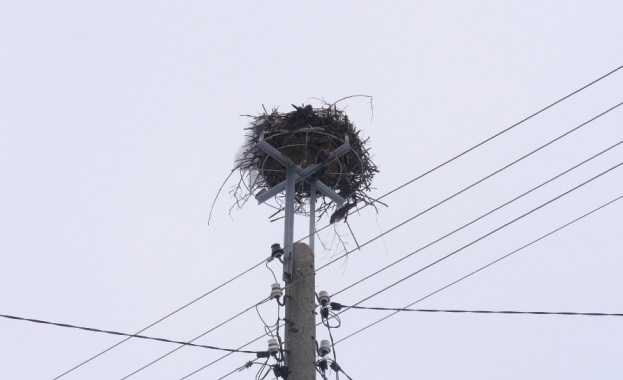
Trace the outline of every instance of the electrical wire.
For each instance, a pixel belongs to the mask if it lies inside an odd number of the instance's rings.
[[[202,337],[222,326],[250,310],[258,305],[269,301],[271,298],[265,298],[265,299],[256,304],[249,307],[239,313],[207,331],[189,341],[193,342]],[[120,380],[126,379],[147,368],[184,347],[185,346],[181,346],[176,348],[161,356],[147,364],[129,374],[125,376]]]
[[[547,110],[567,99],[607,77],[623,68],[623,65],[613,70],[608,73],[584,86],[536,112],[496,134],[483,141],[454,157],[432,169],[400,186],[383,195],[377,199],[379,200],[399,190],[417,180],[455,160],[473,150],[496,138]]]
[[[62,323],[53,322],[42,320],[21,317],[1,314],[0,317],[16,320],[51,325],[55,326],[82,330],[92,332],[103,333],[113,335],[124,336],[149,340],[178,344],[185,346],[197,347],[214,350],[226,351],[230,353],[248,353],[255,354],[263,352],[261,351],[250,351],[217,347],[213,346],[196,344],[189,342],[178,341],[161,338],[151,337],[147,336],[100,329],[90,327],[86,327]]]
[[[318,362],[316,365],[316,372],[321,376],[323,380],[328,380],[324,372],[321,371],[318,367]]]
[[[233,353],[228,353],[224,355],[203,366],[181,378],[178,380],[182,380],[187,378],[207,368],[223,359],[232,354]],[[253,343],[265,337],[265,333],[256,338],[238,347],[238,349],[240,349],[244,348]],[[276,328],[278,329],[282,328],[285,324],[278,324],[280,325]],[[283,345],[280,341],[280,347],[284,346]],[[283,351],[281,351],[282,359],[283,357]]]
[[[326,305],[321,308],[321,321],[327,328],[329,335],[331,344],[331,348],[333,357],[333,362],[337,363],[337,356],[335,348],[334,341],[331,330],[333,328],[339,328],[341,325],[341,320],[339,316],[331,311],[329,307]],[[330,316],[333,319],[337,320],[338,324],[335,326],[331,326],[329,319]],[[336,380],[339,380],[339,370],[336,370]]]
[[[272,333],[271,326],[268,325],[264,320],[259,311],[258,306],[260,305],[256,305],[255,308],[257,314],[260,319],[264,325],[264,327],[265,335],[271,338],[274,338],[274,335]]]
[[[560,231],[585,218],[610,205],[623,198],[623,195],[618,197],[586,213],[559,227],[522,246],[491,262],[470,273],[419,299],[407,305],[402,309],[408,308],[466,279],[484,270],[522,250]],[[336,345],[341,342],[385,320],[398,313],[400,311],[396,311],[348,335],[335,343]]]
[[[353,379],[346,373],[344,371],[338,363],[334,360],[327,358],[323,357],[316,362],[316,370],[321,376],[324,380],[328,380],[326,376],[326,370],[330,368],[334,371],[336,375],[336,379],[339,379],[339,372],[343,373],[349,380]]]
[[[273,367],[267,365],[269,359],[268,357],[265,363],[264,363],[258,372],[256,376],[256,380],[262,380],[266,378],[270,373],[270,369]],[[267,366],[268,368],[264,376],[262,376],[262,372]]]
[[[440,313],[464,313],[487,314],[503,314],[536,315],[552,315],[575,316],[610,316],[623,317],[623,313],[611,313],[589,312],[554,312],[532,311],[516,311],[502,310],[498,311],[488,310],[454,310],[450,309],[446,310],[438,309],[420,309],[398,308],[376,307],[355,306],[351,306],[340,304],[338,304],[340,308],[344,308],[365,310],[384,311],[413,312]]]
[[[207,368],[225,358],[232,353],[228,353],[218,358],[196,370],[179,379],[182,380],[187,378],[201,371],[206,368]],[[251,344],[256,342],[266,336],[266,334],[263,334],[258,337],[238,347],[238,349],[244,348]],[[278,329],[284,326],[283,324],[279,324],[276,329]],[[244,310],[247,311],[252,308],[256,306],[254,305]],[[278,340],[282,340],[279,336],[277,331]],[[283,351],[281,351],[282,359],[283,357]],[[282,345],[280,341],[280,348]],[[269,299],[263,301],[271,300]]]
[[[547,181],[531,189],[517,197],[494,209],[476,219],[444,236],[441,238],[417,250],[404,257],[384,268],[347,287],[334,294],[335,295],[344,291],[392,266],[401,261],[412,255],[450,235],[468,226],[490,214],[495,211],[505,206],[530,193],[552,181],[584,164],[614,148],[623,143],[623,140],[613,145],[598,153],[567,170],[559,174]],[[601,116],[619,106],[623,103],[618,103],[620,104],[608,110],[574,129],[575,130],[580,127],[593,120]],[[580,186],[582,186],[587,183],[606,173],[606,171],[588,181],[569,191],[569,192],[574,190]],[[214,363],[214,362],[199,369],[195,373],[201,370]],[[262,336],[257,338],[252,342],[259,340]],[[545,145],[551,144],[554,140],[553,140]],[[613,169],[621,164],[616,166],[608,170],[608,171]],[[573,129],[565,134],[571,133]],[[531,211],[530,213],[537,210],[538,208]],[[475,243],[477,241],[473,241],[470,245]],[[539,206],[539,208],[544,206],[546,204]],[[565,135],[557,137],[558,139]],[[568,193],[568,192],[560,196],[560,197]],[[525,213],[522,217],[527,215]],[[364,245],[368,244],[367,241]],[[471,188],[474,185],[470,185]],[[538,150],[543,147],[536,149]],[[396,228],[395,226],[392,230]],[[377,236],[374,240],[378,238]],[[325,267],[331,263],[324,266]],[[322,267],[318,269],[319,271]],[[359,302],[366,301],[364,300]],[[535,151],[531,152],[534,153]],[[478,239],[481,240],[482,238]]]
[[[427,265],[391,284],[356,303],[355,306],[360,304],[365,301],[372,298],[381,293],[399,284],[446,259],[482,240],[503,229],[546,206],[565,196],[600,177],[621,166],[623,162],[620,163],[602,172],[588,180],[557,196],[531,210],[478,238],[456,250]]]
[[[196,370],[179,379],[180,380],[186,379],[187,378],[207,368],[225,358],[232,354],[233,353],[228,353],[224,355],[203,366]],[[238,347],[238,349],[241,349],[257,341],[266,336],[263,334],[258,337]],[[279,326],[282,327],[283,325]]]
[[[258,302],[223,322],[215,326],[209,330],[191,340],[193,342],[198,339],[213,331],[240,316],[253,308],[255,308],[260,318],[266,327],[268,327],[257,309],[258,306],[271,300],[271,297],[267,297]],[[121,380],[124,380],[132,376],[172,354],[176,351],[181,349],[184,346],[181,346],[173,350],[172,350],[148,363],[147,364],[122,378]],[[265,260],[266,264],[266,268],[272,273],[275,280],[277,282],[274,271],[268,266],[268,262],[272,261],[272,256]],[[266,335],[269,335],[271,332],[270,328],[265,328]],[[280,341],[281,338],[277,335]]]
[[[391,263],[348,286],[334,293],[333,292],[333,297],[365,281],[386,270],[429,247],[484,218],[489,215],[514,202],[553,181],[609,151],[614,148],[622,144],[623,144],[623,139],[617,143],[586,159],[570,168],[542,183],[536,186],[516,197],[491,210],[456,229],[429,243]]]
[[[496,134],[488,138],[455,156],[424,173],[410,180],[396,188],[388,192],[377,198],[379,200],[386,197],[395,192],[452,162],[475,149],[481,146],[507,132],[560,103],[578,93],[613,74],[623,68],[623,64],[613,70],[587,84],[563,97],[536,112]],[[315,231],[316,234],[330,226],[329,224]],[[201,370],[214,363],[213,362],[188,375],[187,377]],[[296,241],[299,242],[310,236],[308,235]],[[249,344],[258,340],[261,339],[261,336],[248,343]],[[367,206],[357,209],[357,211]],[[322,267],[326,267],[330,263]]]
[[[382,195],[375,199],[380,200],[386,197],[437,170],[461,157],[496,138],[518,126],[571,97],[577,94],[622,69],[623,65],[622,65],[607,73],[565,96],[532,114],[518,122],[475,145],[431,169]],[[315,231],[316,234],[332,225],[329,224]],[[311,235],[307,235],[295,242],[299,242],[309,237]],[[368,206],[367,204],[357,209],[354,211],[359,211]]]
[[[421,212],[371,239],[360,245],[358,248],[348,251],[320,267],[315,271],[317,272],[341,259],[356,250],[361,248],[404,225],[414,220],[420,216],[430,211],[466,191],[488,179],[501,172],[513,165],[541,150],[557,141],[574,132],[621,106],[623,102],[621,102],[614,106],[586,121],[557,137],[544,144],[512,162],[499,169],[475,182],[450,196]]]
[[[276,284],[277,283],[280,281],[278,281],[274,271],[270,268],[268,264],[269,264],[269,263],[268,259],[266,262],[266,266],[268,270],[272,273],[273,278]]]
[[[270,259],[270,258],[258,263],[244,271],[218,286],[214,288],[177,309],[140,330],[136,333],[121,341],[111,346],[59,375],[52,379],[56,380],[66,375],[84,365],[122,344],[136,335],[141,333],[165,320],[202,299],[242,276],[261,265],[261,264]]]
[[[470,246],[492,234],[530,214],[542,208],[560,198],[581,187],[603,175],[616,168],[623,165],[623,162],[597,175],[577,186],[558,196],[515,219],[462,247],[458,249],[416,272],[415,272],[393,284],[370,296],[358,302],[356,305],[365,301],[394,286],[412,276],[449,257]],[[208,367],[229,355],[228,353],[218,359],[198,369],[179,380],[184,379]],[[265,335],[262,335],[242,346],[239,348],[243,348],[252,343],[262,338]],[[334,343],[336,344],[340,342],[339,341]],[[590,213],[585,215],[589,215]],[[347,309],[343,311],[349,310]]]
[[[221,380],[224,379],[237,372],[241,372],[245,369],[247,369],[251,368],[254,364],[258,364],[263,365],[264,363],[262,362],[254,361],[250,361],[239,367],[217,379],[217,380]]]
[[[283,348],[283,343],[281,337],[279,333],[280,325],[281,318],[280,317],[280,310],[283,305],[277,302],[278,306],[277,313],[277,322],[271,326],[267,325],[263,318],[260,316],[265,328],[265,335],[277,339],[279,346],[279,356],[273,356],[278,363],[282,363],[285,359]],[[268,364],[268,358],[266,362],[258,372],[258,375],[256,375],[256,379],[263,370],[263,368]],[[224,378],[228,376],[237,371],[235,370],[222,377]],[[267,372],[262,378],[262,379],[266,377],[269,372]],[[258,313],[259,316],[259,310]],[[275,334],[272,333],[275,332]]]
[[[554,102],[527,117],[468,149],[435,167],[377,198],[377,200],[384,198],[450,163],[477,148],[531,119],[536,116],[600,81],[620,70],[623,66],[622,65],[578,89]],[[214,289],[188,304],[150,325],[137,333],[140,333],[165,319],[223,286],[258,266],[265,261],[262,262],[253,267],[220,286]],[[62,374],[54,379],[55,380],[85,364],[126,341],[126,339],[83,362]],[[316,231],[317,233],[329,226],[328,225]],[[310,236],[306,236],[297,241],[301,241]],[[318,269],[319,270],[332,263],[330,263]],[[384,236],[382,233],[379,237]],[[363,244],[368,244],[370,241]]]
[[[281,322],[280,313],[280,308],[281,306],[285,306],[285,301],[283,305],[278,302],[277,301],[278,305],[277,322],[276,322],[274,330],[277,337],[277,339],[279,347],[279,352],[280,356],[276,358],[279,363],[285,362],[285,356],[283,348],[284,346],[284,342],[283,342],[279,332],[280,328],[280,320]]]

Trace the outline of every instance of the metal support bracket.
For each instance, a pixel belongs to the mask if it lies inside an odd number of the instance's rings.
[[[317,191],[328,197],[340,207],[345,203],[345,199],[339,195],[325,184],[317,179],[308,178],[348,152],[350,148],[348,136],[345,136],[345,142],[335,150],[328,155],[324,162],[311,165],[303,169],[282,153],[264,140],[264,135],[262,130],[257,147],[286,167],[286,180],[270,188],[260,191],[255,197],[260,205],[285,190],[285,210],[283,270],[283,280],[289,283],[292,279],[293,230],[294,226],[294,207],[295,185],[302,181],[309,183],[311,189],[310,210],[310,246],[313,252],[315,229],[315,204]]]

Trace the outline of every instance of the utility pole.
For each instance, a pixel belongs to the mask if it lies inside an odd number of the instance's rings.
[[[279,196],[278,208],[284,212],[284,244],[282,250],[277,243],[271,247],[273,257],[279,257],[283,264],[283,279],[286,285],[285,299],[285,335],[283,345],[283,358],[286,370],[274,368],[276,376],[291,380],[315,380],[317,346],[316,336],[314,243],[316,215],[316,199],[319,194],[326,199],[322,206],[325,213],[328,199],[341,208],[347,200],[341,195],[355,199],[362,184],[367,187],[366,176],[377,170],[367,162],[367,151],[361,150],[366,141],[359,141],[358,133],[345,115],[333,106],[315,110],[310,106],[296,107],[296,111],[286,114],[266,114],[256,117],[248,137],[251,142],[238,164],[240,168],[256,170],[259,174],[260,182],[249,179],[251,195],[256,189],[255,198],[260,204]],[[293,242],[294,216],[297,212],[309,217],[310,245]],[[305,200],[309,200],[309,213],[305,212]],[[351,137],[357,144],[353,148],[350,143]],[[285,191],[285,197],[279,195]]]
[[[289,370],[288,380],[316,380],[315,364],[316,352],[315,290],[315,275],[314,254],[307,244],[301,243],[293,243],[293,273],[290,281],[286,282],[285,309],[285,363]]]
[[[259,135],[258,147],[285,167],[285,180],[269,189],[260,191],[255,197],[260,204],[285,190],[284,223],[284,247],[281,253],[283,257],[283,278],[286,284],[285,305],[285,331],[284,358],[289,380],[316,380],[316,349],[317,345],[315,330],[315,268],[313,251],[306,243],[293,243],[296,186],[297,182],[305,181],[310,188],[310,244],[313,248],[315,229],[315,211],[316,191],[319,190],[339,206],[346,202],[343,198],[317,178],[309,178],[350,151],[349,137],[345,135],[343,144],[330,153],[322,163],[313,164],[303,168],[294,162],[264,140],[263,130]]]

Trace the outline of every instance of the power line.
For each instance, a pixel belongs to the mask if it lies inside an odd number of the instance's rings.
[[[180,380],[186,379],[187,378],[214,364],[232,354],[234,353],[230,352],[207,364],[194,371],[179,379]],[[262,335],[240,346],[239,345],[239,349],[243,348],[255,342],[264,337],[265,337],[265,334]],[[278,327],[282,327],[284,325],[282,325]]]
[[[545,107],[502,131],[492,136],[457,155],[424,173],[414,178],[376,199],[382,199],[433,172],[437,170],[468,153],[505,133],[547,110],[598,82],[613,74],[623,68],[623,65],[622,65],[571,93]],[[229,355],[228,353],[220,358],[202,367],[180,379],[181,380],[191,376],[196,373],[208,367]],[[262,335],[257,338],[240,347],[244,347],[262,338],[265,335]],[[329,224],[317,230],[316,233],[318,233],[331,225]],[[309,234],[296,241],[299,242],[310,236]],[[374,238],[375,240],[388,233],[389,231]],[[318,269],[319,270],[331,264],[337,260],[331,262]],[[356,211],[358,211],[368,206],[366,205]],[[370,240],[363,245],[370,243]],[[355,250],[352,250],[347,253],[353,252]]]
[[[444,166],[458,158],[494,139],[547,110],[596,83],[609,76],[619,70],[623,68],[623,65],[613,70],[608,73],[584,86],[536,112],[496,134],[448,160],[432,169],[396,188],[376,199],[379,200],[399,190],[413,182]]]
[[[496,260],[472,272],[449,284],[425,296],[410,304],[405,306],[406,309],[432,296],[487,268],[508,257],[565,228],[590,215],[615,202],[623,197],[623,194],[613,200],[604,204],[548,233],[515,250]],[[454,254],[472,244],[490,235],[494,232],[515,221],[550,203],[611,170],[623,164],[622,162],[616,166],[583,183],[536,208],[516,219],[463,247],[415,273],[408,276],[407,278]],[[335,345],[373,326],[398,313],[400,311],[397,311],[376,321],[335,342]],[[209,367],[219,361],[232,354],[228,353],[219,358],[201,367],[178,380],[183,380]],[[243,348],[257,341],[265,336],[264,334],[238,347]],[[355,306],[390,288],[388,287],[356,303]],[[316,326],[320,325],[323,322],[319,322]],[[348,310],[347,309],[339,313],[340,314]],[[398,284],[396,283],[389,287]]]
[[[623,104],[622,102],[603,112],[565,133],[511,163],[458,192],[415,216],[385,232],[362,244],[360,248],[403,225],[426,212],[427,212],[452,198],[505,169],[542,149],[569,134],[575,131],[600,117],[610,112]],[[623,143],[623,141],[617,143],[560,174],[499,207],[460,228],[462,229],[502,207],[539,188],[587,162]],[[507,225],[533,212],[551,202],[582,186],[587,183],[623,164],[623,162],[578,186],[561,195],[516,219],[507,224]],[[345,254],[320,267],[317,271],[335,262],[346,255],[356,250],[354,249]],[[216,362],[216,360],[190,374],[181,379],[184,379],[208,367]],[[340,293],[362,281],[380,272],[379,271],[342,290],[335,294]],[[427,247],[426,246],[404,257],[397,261],[401,261]],[[429,246],[446,237],[458,231],[458,229],[428,245]],[[470,245],[484,238],[489,235],[487,235],[469,244]],[[394,262],[380,271],[382,271],[395,264]],[[261,335],[249,344],[262,338]],[[217,360],[218,361],[229,355],[225,355]],[[490,235],[506,225],[488,234]],[[374,297],[377,293],[368,298]],[[442,260],[449,256],[445,256]],[[468,247],[466,246],[460,249]],[[365,299],[359,302],[367,300]],[[380,292],[387,290],[385,289]]]
[[[247,308],[241,312],[203,333],[189,341],[191,343],[195,341],[229,322],[250,310],[255,307],[270,300],[272,298],[268,297],[252,306]],[[168,352],[129,374],[125,376],[120,380],[126,379],[147,368],[184,347],[185,346],[180,346]]]
[[[217,380],[221,380],[224,379],[237,372],[241,372],[245,369],[248,369],[255,364],[259,364],[261,365],[265,363],[263,363],[256,361],[249,361],[243,365],[238,367],[232,371],[228,373],[217,379]]]
[[[574,95],[613,74],[623,67],[622,65],[602,76],[556,101],[500,132],[492,136],[472,147],[424,173],[412,179],[378,198],[376,199],[379,200],[391,194],[420,179],[438,169],[444,166],[466,154],[518,126],[550,108],[551,108]],[[214,363],[213,362],[188,375],[187,377],[201,370]],[[318,233],[331,225],[327,225],[316,231]],[[248,343],[249,344],[260,339],[261,339],[261,336],[256,339]],[[297,240],[301,241],[310,236],[309,235]],[[318,269],[319,270],[326,266],[331,264],[332,262]],[[376,238],[379,238],[385,234],[381,234]],[[363,245],[370,243],[370,240]]]
[[[136,334],[130,335],[125,339],[111,346],[77,365],[54,378],[53,380],[56,380],[64,376],[95,359],[122,344],[138,334],[139,334],[156,325],[184,309],[204,298],[212,293],[237,279],[245,274],[258,267],[269,259],[266,259],[251,267],[239,274],[218,286],[198,297],[163,317],[140,330]]]
[[[613,74],[623,68],[623,65],[622,65],[576,90],[563,97],[534,113],[518,122],[488,138],[457,155],[416,177],[380,196],[375,200],[380,200],[401,189],[418,180],[452,162],[457,159],[494,139],[549,109],[569,98]],[[332,224],[328,224],[316,231],[316,234],[330,226]],[[365,205],[355,210],[358,211],[368,206],[369,205]],[[296,241],[299,242],[310,236],[308,235]]]
[[[193,342],[227,323],[243,314],[259,305],[271,300],[272,298],[268,297],[252,305],[241,312],[223,322],[209,330],[191,340],[190,342]],[[181,346],[173,350],[172,350],[140,368],[122,378],[121,380],[126,379],[143,370],[168,356],[178,350],[184,347]],[[231,354],[230,352],[214,361],[192,373],[183,378],[188,377],[197,372],[223,359]],[[243,348],[253,343],[266,336],[266,333],[253,340],[239,347],[239,348]],[[275,329],[269,330],[274,331]]]
[[[494,209],[463,226],[445,235],[439,239],[413,252],[391,264],[355,283],[333,294],[336,295],[356,285],[405,259],[435,243],[468,226],[499,209],[534,191],[539,188],[582,165],[616,147],[622,144],[623,140],[613,145],[587,159],[559,174],[547,181],[531,189],[517,197]],[[216,362],[214,361],[190,374],[183,378],[184,379],[208,367]],[[244,347],[262,338],[264,334],[252,341],[240,347]],[[586,182],[587,183],[598,177],[593,177],[592,179]],[[223,359],[226,355],[217,360],[217,361]],[[608,170],[614,169],[612,168]],[[582,186],[583,184],[578,186]],[[543,205],[539,207],[545,206]]]
[[[128,337],[144,339],[177,344],[214,350],[226,351],[232,353],[248,353],[255,354],[262,353],[265,351],[249,351],[217,347],[213,346],[194,344],[190,342],[177,341],[168,339],[145,336],[144,335],[130,334],[119,332],[88,327],[78,326],[69,324],[52,322],[43,320],[33,319],[15,316],[0,314],[0,317],[10,319],[30,322],[42,324],[53,325],[55,326],[82,330],[87,331]]]
[[[572,192],[613,170],[623,165],[623,162],[620,163],[606,170],[586,181],[559,195],[514,219],[478,238],[456,250],[414,272],[391,284],[384,288],[361,300],[355,304],[355,306],[399,284],[417,274],[431,267],[465,249],[508,226],[525,217]]]
[[[207,368],[223,359],[232,354],[233,353],[228,353],[207,364],[203,366],[181,378],[178,380],[182,380],[187,378]],[[238,347],[240,349],[241,349],[267,336],[265,335],[267,334],[262,334],[256,338]],[[284,324],[280,324],[280,325],[275,328],[276,329],[272,329],[269,331],[273,331],[280,328],[284,326]]]
[[[193,342],[202,337],[231,321],[235,319],[248,311],[272,299],[271,297],[267,297],[245,309],[232,317],[217,325],[196,337],[189,342]],[[176,348],[163,355],[162,355],[138,369],[127,375],[120,380],[124,380],[147,368],[184,347],[180,346],[181,347]],[[264,261],[268,269],[270,270],[274,277],[274,273],[270,267],[268,267],[268,263],[271,261],[272,257]]]
[[[614,106],[586,121],[539,147],[501,168],[488,175],[466,187],[432,206],[386,231],[382,233],[362,244],[357,248],[349,251],[341,255],[316,270],[318,271],[330,265],[356,250],[361,248],[387,234],[402,226],[448,201],[497,174],[526,158],[541,150],[559,140],[587,125],[593,121],[603,116],[617,108],[623,104],[623,101]]]
[[[622,165],[622,162],[614,166],[560,195],[541,205],[470,243],[406,277],[391,285],[358,302],[352,306],[342,306],[347,309],[339,313],[340,314],[351,308],[369,309],[357,305],[371,298],[439,262],[485,238],[520,219],[547,205],[596,179]],[[404,308],[398,309],[393,313],[363,328],[332,344],[333,346],[342,341],[380,322],[401,311],[405,311],[408,307],[429,297],[496,263],[509,256],[543,239],[593,213],[622,198],[623,195],[613,200],[550,232],[497,260],[430,294],[409,305]],[[550,314],[573,315],[598,315],[623,316],[623,314],[587,313],[555,312],[529,312],[507,311],[475,311],[425,310],[412,310],[415,311],[442,312],[455,312],[494,313],[517,314]],[[553,178],[554,179],[622,143],[620,142],[603,151],[579,164],[565,172]],[[190,374],[183,378],[184,379],[215,363],[216,362],[212,362]],[[246,344],[259,340],[262,336]],[[229,355],[227,354],[217,360],[219,360]],[[320,325],[323,322],[319,322],[316,326]]]
[[[520,251],[554,234],[596,212],[606,207],[623,198],[623,195],[618,197],[596,208],[567,223],[551,231],[513,251],[481,267],[433,292],[405,306],[404,308],[408,308],[454,285],[482,271]],[[337,344],[371,327],[385,320],[398,313],[398,311],[396,311],[348,335],[335,343]]]
[[[499,311],[485,310],[450,310],[428,309],[391,308],[381,307],[350,306],[332,302],[331,306],[333,310],[339,310],[342,308],[380,311],[414,312],[441,313],[464,313],[487,314],[503,314],[536,315],[553,315],[576,316],[610,316],[623,317],[623,313],[607,313],[585,312],[554,312],[532,311],[513,311],[503,310]]]
[[[623,66],[622,65],[602,76],[567,95],[554,102],[516,123],[468,149],[424,173],[412,179],[378,198],[376,199],[379,200],[397,191],[431,173],[468,153],[505,133],[527,121],[567,99],[620,70]],[[328,225],[315,232],[317,233],[329,226]],[[335,261],[335,260],[318,269],[319,270]],[[376,240],[385,234],[382,234],[373,240]],[[297,240],[300,241],[308,237],[307,236]],[[370,243],[370,240],[363,245]]]
[[[581,162],[559,174],[535,187],[508,201],[458,228],[429,243],[410,253],[363,278],[348,286],[334,293],[333,296],[337,295],[388,269],[421,251],[458,232],[500,209],[527,195],[566,174],[601,155],[622,144],[623,140],[622,140],[600,152]]]

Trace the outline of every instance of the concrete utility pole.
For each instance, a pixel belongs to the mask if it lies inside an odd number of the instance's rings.
[[[315,287],[315,274],[314,255],[309,246],[303,243],[293,243],[293,271],[291,281],[286,282],[285,309],[285,363],[289,371],[288,380],[316,380],[315,362],[316,354]]]

